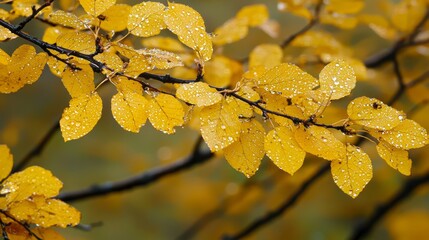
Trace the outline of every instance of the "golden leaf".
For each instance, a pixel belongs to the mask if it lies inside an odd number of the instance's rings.
[[[223,149],[226,159],[233,168],[242,173],[247,177],[253,176],[258,169],[261,161],[265,154],[264,147],[264,141],[265,131],[262,125],[256,120],[252,119],[252,120],[248,122],[244,122],[241,126],[240,134],[237,141],[236,141]]]
[[[176,93],[176,97],[188,103],[194,104],[200,107],[212,105],[217,103],[222,100],[222,94],[218,93],[216,89],[212,88],[207,84],[202,82],[197,82],[195,83],[183,84],[177,89]]]
[[[224,87],[228,86],[231,82],[233,71],[233,65],[231,60],[225,57],[221,56],[215,56],[215,57],[205,64],[205,73],[204,78],[206,82],[212,86],[217,87]]]
[[[77,16],[72,13],[63,11],[62,10],[58,10],[49,14],[49,21],[56,24],[66,27],[74,28],[80,30],[80,29],[84,29],[86,27],[83,21],[78,18]]]
[[[186,45],[196,51],[200,59],[204,61],[210,60],[213,52],[211,37],[206,33],[204,22],[200,14],[193,9],[185,5],[181,4],[171,3],[169,1],[168,8],[165,12],[164,20],[169,30],[178,36],[179,40]]]
[[[89,65],[85,64],[74,64],[78,69],[73,69],[69,67],[66,68],[62,75],[62,81],[67,90],[73,99],[74,98],[90,94],[95,90],[94,79],[94,74],[92,69]]]
[[[156,48],[168,51],[181,53],[186,51],[186,48],[178,41],[169,37],[155,36],[156,37],[146,38],[141,41],[143,45],[148,48]]]
[[[359,148],[355,146],[348,144],[346,149],[346,153],[342,159],[336,159],[331,162],[331,171],[334,181],[339,188],[345,193],[352,197],[352,198],[356,198],[359,194],[372,178],[372,164],[370,159],[368,155]]]
[[[132,7],[128,19],[127,27],[130,32],[136,36],[145,37],[153,36],[159,34],[162,29],[166,28],[166,25],[164,21],[164,11],[165,7],[162,3],[154,2],[143,2]]]
[[[94,56],[94,59],[106,65],[109,69],[110,70],[104,69],[103,70],[103,71],[107,71],[107,74],[112,70],[116,72],[118,72],[122,71],[124,64],[120,57],[112,50],[110,51],[104,51],[101,53]]]
[[[238,19],[245,19],[247,25],[253,27],[262,25],[262,24],[268,20],[269,16],[268,10],[265,4],[254,4],[254,5],[250,5],[246,6],[239,10],[239,11],[236,15],[237,20]]]
[[[214,34],[213,40],[213,44],[221,46],[222,45],[229,44],[240,40],[247,36],[248,32],[248,27],[246,19],[241,19],[233,18],[224,23],[223,25],[215,29]]]
[[[176,133],[174,127],[183,125],[184,121],[184,111],[182,106],[180,102],[174,97],[170,95],[160,93],[160,94],[150,100],[148,109],[149,119],[152,124],[156,129],[168,134]]]
[[[385,141],[390,144],[396,148],[407,150],[415,148],[419,148],[425,146],[428,142],[428,135],[426,129],[421,126],[413,120],[406,119],[393,128],[389,130],[381,131],[370,131],[370,134],[377,138]]]
[[[116,3],[116,0],[79,0],[79,1],[81,5],[87,13],[95,17],[96,17],[101,14],[112,6]]]
[[[12,169],[13,165],[13,157],[10,153],[10,152],[9,148],[5,145],[0,145],[0,181],[1,181],[7,177],[10,173]]]
[[[240,109],[236,109],[238,105],[234,104],[230,104],[226,99],[222,99],[222,101],[210,106],[205,107],[201,110],[200,114],[201,126],[201,130],[202,136],[209,147],[213,152],[218,151],[226,147],[236,141],[239,137],[241,129],[241,123],[238,117]]]
[[[127,29],[128,20],[128,16],[130,15],[131,8],[132,7],[126,4],[118,4],[112,6],[106,10],[103,14],[103,19],[100,24],[101,28],[107,31],[122,31],[126,29]]]
[[[341,14],[352,14],[357,13],[361,11],[365,5],[365,2],[362,0],[330,0],[328,4],[326,6],[326,10],[329,12],[335,12]]]
[[[300,126],[295,132],[295,138],[301,148],[307,152],[325,159],[328,160],[339,160],[345,158],[346,150],[345,151],[346,146],[335,137],[332,132],[325,128],[317,126],[312,125],[308,127]]]
[[[347,113],[350,119],[355,123],[363,126],[380,130],[388,130],[393,128],[400,124],[406,117],[404,113],[393,108],[385,104],[379,100],[374,98],[369,98],[364,96],[355,99],[349,103],[347,109]]]
[[[70,100],[69,107],[64,110],[62,117],[60,121],[60,125],[63,138],[66,141],[68,141],[80,138],[90,132],[94,127],[100,118],[102,111],[102,100],[96,92],[88,95],[84,95],[74,98]]]
[[[334,100],[342,98],[346,96],[350,95],[352,89],[354,89],[356,82],[356,77],[354,73],[353,68],[345,62],[339,60],[332,62],[324,67],[321,71],[319,77],[320,86],[320,90],[324,92],[330,96],[330,99]]]
[[[79,52],[83,54],[90,54],[94,53],[96,49],[95,38],[93,34],[91,34],[83,32],[75,32],[71,31],[73,32],[66,32],[59,36],[56,43],[59,46],[67,49],[72,50]]]
[[[298,67],[291,64],[283,63],[272,68],[267,71],[259,78],[257,82],[258,86],[263,88],[268,91],[273,92],[279,93],[284,96],[290,98],[299,94],[307,92],[313,89],[318,85],[318,81],[313,77],[309,74],[305,72]]]
[[[27,84],[31,84],[38,80],[42,72],[47,60],[47,53],[42,53],[36,54],[35,48],[29,45],[22,45],[14,51],[10,59],[10,63],[7,65],[0,65],[0,93],[9,93],[16,92]]]
[[[180,56],[175,54],[171,52],[158,49],[142,49],[138,51],[138,52],[144,55],[149,64],[151,69],[170,69],[175,67],[184,66],[184,64]]]
[[[0,193],[2,194],[6,194],[6,200],[7,204],[14,202],[18,202],[26,199],[32,196],[41,195],[47,198],[50,198],[58,195],[59,191],[62,187],[62,183],[49,171],[37,166],[32,166],[20,172],[15,173],[8,177],[3,183],[3,187]]]
[[[283,50],[278,45],[274,44],[263,44],[259,45],[253,49],[249,56],[249,68],[262,65],[268,68],[272,68],[278,65],[282,62],[283,56]]]
[[[294,135],[294,131],[291,130],[290,127],[285,127],[281,126],[274,129],[269,132],[265,138],[265,143],[264,147],[267,155],[273,162],[277,166],[281,169],[292,175],[302,166],[305,158],[306,153],[300,146],[295,139]]]
[[[426,4],[424,0],[404,0],[395,5],[392,10],[391,20],[394,26],[398,29],[403,32],[408,33],[414,30],[417,25],[421,20],[424,16],[426,12]]]
[[[406,150],[396,148],[388,143],[381,141],[377,144],[376,148],[378,153],[382,159],[384,159],[387,164],[394,169],[399,171],[402,174],[408,176],[411,174],[411,168],[412,162],[410,158],[409,160],[408,153]]]
[[[14,216],[17,220],[26,222],[36,224],[41,227],[47,228],[48,227],[56,226],[64,228],[68,226],[73,226],[77,225],[80,221],[80,212],[71,206],[59,200],[55,199],[46,199],[44,196],[36,195],[28,199],[20,202],[16,201],[10,205],[9,209],[9,213]]]
[[[138,133],[140,129],[145,123],[147,119],[148,115],[146,109],[148,105],[148,101],[143,95],[143,89],[140,83],[123,78],[117,78],[115,82],[118,93],[113,96],[111,102],[112,114],[116,121],[120,124],[122,128],[129,131]]]

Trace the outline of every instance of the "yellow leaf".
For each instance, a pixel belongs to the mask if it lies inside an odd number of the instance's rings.
[[[291,105],[291,101],[287,99],[287,98],[277,94],[272,94],[264,90],[258,90],[263,100],[263,106],[268,110],[294,117],[304,119],[303,111],[296,106]],[[276,122],[281,125],[284,126],[290,125],[292,122],[291,120],[282,116],[275,115],[273,114],[269,114],[270,117],[273,117]]]
[[[121,31],[126,29],[127,27],[128,21],[128,17],[130,14],[131,6],[130,6],[126,4],[118,4],[112,6],[103,13],[103,19],[100,24],[101,28],[107,31]]]
[[[60,122],[61,130],[63,138],[66,141],[72,140],[80,138],[90,132],[94,127],[100,118],[102,111],[102,100],[96,92],[88,95],[84,95],[74,98],[70,100],[69,107],[65,109],[62,115]]]
[[[142,49],[138,51],[138,52],[144,55],[147,60],[149,64],[151,69],[170,69],[175,67],[184,66],[184,64],[180,56],[174,53],[158,49]]]
[[[206,63],[205,67],[205,71],[204,78],[206,82],[212,86],[217,87],[224,87],[228,86],[231,82],[233,71],[232,67],[233,67],[231,62],[228,58],[221,56],[216,56],[208,62]]]
[[[143,95],[143,89],[140,83],[123,78],[117,78],[116,86],[118,93],[113,96],[111,102],[112,114],[116,121],[120,124],[122,128],[129,131],[138,133],[140,129],[145,123],[147,119],[148,115],[146,109],[148,105],[148,101]]]
[[[283,50],[278,45],[274,44],[263,44],[259,45],[253,49],[249,56],[249,68],[262,65],[268,68],[272,68],[278,65],[282,62],[283,56]]]
[[[374,15],[364,14],[359,16],[359,21],[363,23],[368,25],[368,27],[374,31],[377,35],[383,38],[390,40],[394,40],[397,36],[397,32],[385,18],[379,15]]]
[[[388,130],[393,128],[400,124],[406,117],[404,113],[393,108],[385,104],[379,100],[374,98],[369,98],[364,96],[355,99],[349,103],[347,109],[347,113],[350,119],[355,123],[363,126],[380,130]]]
[[[425,146],[428,142],[428,137],[426,129],[421,126],[413,120],[406,119],[393,128],[389,130],[381,131],[370,131],[371,135],[385,141],[390,144],[396,148],[407,150],[415,148],[419,148]]]
[[[142,43],[145,47],[150,48],[156,48],[168,51],[181,53],[186,51],[185,47],[178,41],[169,37],[155,36],[156,37],[147,38],[142,40]]]
[[[268,91],[273,92],[280,93],[284,96],[290,98],[299,94],[307,92],[313,89],[318,85],[318,81],[313,77],[309,74],[305,72],[298,67],[291,64],[283,63],[272,68],[267,71],[259,78],[257,82],[259,87],[261,87]]]
[[[58,77],[61,77],[64,71],[67,66],[66,64],[62,62],[57,60],[56,58],[52,57],[48,57],[47,65],[48,65],[51,72],[53,74]]]
[[[305,158],[306,153],[299,145],[295,139],[293,131],[289,127],[285,127],[281,126],[274,129],[269,132],[265,138],[265,150],[267,155],[273,162],[277,166],[281,169],[292,175],[302,166]]]
[[[240,100],[234,97],[228,97],[227,96],[226,101],[232,108],[236,109],[236,113],[237,113],[239,118],[248,118],[248,119],[253,117],[253,110],[251,106],[247,103]]]
[[[47,53],[42,53],[36,54],[35,48],[29,45],[22,45],[15,50],[10,59],[10,63],[7,65],[2,65],[0,73],[0,93],[10,93],[15,92],[22,88],[25,84],[31,84],[38,80],[42,72],[47,60]]]
[[[308,127],[300,126],[295,132],[295,138],[301,148],[307,152],[325,159],[328,160],[340,160],[345,158],[346,150],[346,146],[334,136],[332,132],[325,128],[317,126],[312,125]]]
[[[319,76],[320,86],[320,90],[328,94],[332,100],[340,99],[346,96],[350,95],[352,89],[354,89],[356,82],[356,77],[354,73],[353,68],[345,62],[339,60],[332,62],[324,67],[321,71]]]
[[[261,161],[265,154],[264,147],[264,142],[265,131],[262,125],[256,120],[252,119],[251,121],[245,122],[241,125],[241,129],[239,137],[237,141],[224,148],[224,153],[226,159],[233,168],[242,173],[247,177],[253,176],[258,169]]]
[[[11,59],[11,58],[4,50],[0,49],[0,64],[4,65],[8,65],[10,63]]]
[[[200,114],[201,126],[201,130],[202,136],[209,147],[213,152],[223,149],[231,144],[237,140],[239,136],[240,132],[240,127],[241,123],[238,117],[239,115],[239,110],[236,104],[230,104],[226,99],[222,99],[222,101],[210,106],[205,107],[201,110]]]
[[[101,14],[112,6],[116,3],[116,0],[79,0],[79,1],[81,5],[87,13],[95,17],[96,17]]]
[[[269,16],[268,10],[265,4],[256,4],[254,5],[250,5],[246,6],[239,10],[240,11],[236,14],[236,18],[241,19],[245,19],[248,25],[249,26],[253,27],[262,25],[262,24],[268,20]]]
[[[5,145],[0,145],[0,181],[1,181],[7,177],[10,173],[12,169],[13,165],[13,157],[10,153],[10,152],[9,148]]]
[[[391,17],[391,21],[396,28],[403,32],[408,33],[414,30],[414,29],[424,16],[426,12],[426,3],[422,0],[404,0],[393,6]]]
[[[176,133],[174,127],[183,125],[184,121],[184,111],[182,106],[180,102],[174,97],[170,95],[160,93],[160,94],[150,100],[148,109],[149,115],[149,119],[152,124],[156,129],[168,134]]]
[[[80,64],[72,63],[80,69],[73,69],[67,66],[62,75],[62,81],[67,90],[73,99],[74,98],[90,94],[95,90],[94,79],[94,74],[92,69],[89,65],[85,64]]]
[[[152,70],[152,68],[147,58],[143,55],[137,53],[137,55],[132,56],[129,61],[129,62],[124,71],[124,73],[128,76],[134,77],[134,78],[139,76],[142,73]]]
[[[341,43],[336,40],[332,35],[324,32],[316,31],[309,31],[297,37],[293,40],[291,44],[292,46],[301,47],[310,47],[316,49],[323,49],[324,51],[325,52],[330,51],[328,52],[337,51],[343,48],[342,47]]]
[[[33,229],[33,232],[42,239],[51,240],[65,240],[65,238],[51,228],[35,228],[37,229]]]
[[[340,159],[333,160],[331,163],[331,171],[334,181],[339,188],[345,193],[352,197],[352,198],[356,198],[372,178],[372,164],[370,159],[368,155],[359,148],[355,146],[348,144],[346,149],[346,153],[344,157]]]
[[[80,30],[85,28],[85,26],[84,22],[80,20],[77,16],[72,13],[63,11],[62,10],[58,10],[49,14],[49,21],[56,24],[66,27],[73,28]]]
[[[4,40],[14,39],[18,37],[17,35],[13,34],[10,30],[3,27],[0,27],[0,41],[6,41]]]
[[[83,54],[90,54],[94,53],[96,49],[95,38],[93,34],[82,32],[75,32],[71,31],[73,32],[66,32],[61,35],[57,38],[57,40],[56,44],[61,47],[79,52]]]
[[[388,165],[394,169],[407,176],[411,175],[411,170],[412,162],[410,158],[409,160],[408,153],[406,150],[396,148],[388,143],[381,141],[376,146],[377,151],[381,158],[385,160]]]
[[[12,2],[12,7],[14,11],[14,13],[18,15],[27,17],[30,16],[33,12],[32,8],[33,6],[37,8],[40,6],[37,4],[37,0],[17,0]]]
[[[334,12],[342,14],[352,14],[357,13],[361,11],[365,5],[365,2],[362,0],[330,0],[326,6],[327,7],[325,7],[328,12]]]
[[[221,46],[222,45],[229,44],[235,42],[244,38],[248,33],[248,27],[247,23],[245,19],[241,19],[233,18],[224,23],[223,25],[215,29],[214,34],[213,40],[213,44]]]
[[[168,8],[165,12],[164,20],[169,30],[178,36],[179,40],[186,45],[196,51],[200,59],[204,61],[210,60],[213,51],[211,38],[206,32],[204,22],[200,14],[193,9],[185,5],[181,4],[171,3],[169,1]]]
[[[278,10],[281,11],[287,11],[297,16],[303,17],[306,19],[310,19],[312,18],[312,14],[310,10],[307,5],[311,2],[304,0],[279,0],[278,6]]]
[[[79,212],[74,208],[67,204],[59,200],[55,199],[47,199],[43,196],[35,195],[29,199],[19,202],[17,201],[11,204],[9,208],[9,213],[14,216],[17,220],[22,221],[29,223],[36,224],[41,227],[47,228],[48,227],[56,226],[64,228],[68,226],[73,226],[77,225],[80,221],[81,216]]]
[[[18,202],[26,199],[32,196],[41,195],[47,198],[50,198],[58,195],[59,191],[62,187],[62,183],[49,171],[37,166],[32,166],[20,172],[15,173],[8,177],[3,183],[3,187],[0,193],[2,194],[6,194],[6,198],[7,204],[14,202]]]
[[[202,82],[197,82],[195,83],[183,84],[177,89],[176,93],[176,97],[188,103],[194,104],[200,107],[212,105],[222,100],[222,94],[218,93],[216,89],[212,88],[207,84]]]
[[[154,2],[143,2],[132,7],[128,18],[128,22],[127,27],[130,32],[136,36],[145,37],[153,36],[159,34],[162,29],[166,28],[166,25],[164,21],[164,11],[165,7],[162,3]]]
[[[123,68],[124,64],[120,57],[113,51],[104,51],[101,53],[96,55],[94,58],[95,59],[100,62],[106,65],[110,70],[103,69],[103,71],[107,71],[107,75],[112,70],[117,72],[121,72]]]

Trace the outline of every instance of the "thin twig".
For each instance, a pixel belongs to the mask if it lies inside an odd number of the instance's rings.
[[[57,121],[55,125],[54,124],[40,141],[19,163],[15,165],[11,173],[16,172],[22,170],[30,161],[36,157],[41,154],[41,153],[55,134],[60,128],[59,121]]]
[[[351,235],[350,240],[356,240],[361,239],[366,236],[385,215],[408,197],[419,187],[425,184],[429,183],[429,172],[426,174],[408,179],[403,185],[401,189],[394,195],[389,199],[385,202],[377,207],[371,216],[365,220],[365,221],[358,225]]]
[[[145,186],[158,180],[164,177],[192,167],[198,164],[204,163],[212,157],[213,153],[207,150],[200,150],[200,146],[202,141],[200,137],[192,154],[182,160],[177,161],[168,165],[151,169],[138,175],[122,180],[115,182],[108,182],[101,184],[92,186],[84,189],[62,193],[57,198],[67,202],[81,200],[92,197],[101,196],[112,193],[132,189],[132,188]]]
[[[16,26],[15,31],[19,31],[23,29],[27,23],[28,23],[35,18],[37,14],[41,12],[42,10],[51,5],[54,0],[48,0],[37,9],[36,9],[34,5],[32,8],[32,14],[26,18],[20,23]]]
[[[224,240],[231,240],[240,239],[247,236],[261,227],[266,225],[280,216],[287,210],[294,205],[305,192],[311,186],[327,172],[328,172],[330,168],[330,164],[325,164],[309,178],[304,182],[302,184],[297,191],[282,204],[280,206],[269,212],[264,216],[254,221],[243,230],[233,235],[228,235],[223,237]]]

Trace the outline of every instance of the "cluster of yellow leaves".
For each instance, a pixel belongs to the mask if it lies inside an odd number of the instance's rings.
[[[24,224],[36,224],[38,228],[34,229],[34,234],[45,237],[49,236],[56,237],[51,239],[61,239],[57,234],[48,228],[55,226],[61,227],[74,226],[78,224],[80,220],[80,214],[76,209],[65,203],[54,198],[62,187],[61,181],[54,177],[51,172],[40,167],[34,166],[10,175],[13,164],[13,156],[11,155],[8,147],[4,145],[0,145],[0,181],[0,221],[5,224],[12,224],[6,231],[16,237],[19,236],[24,239],[30,235],[28,231],[20,226]]]

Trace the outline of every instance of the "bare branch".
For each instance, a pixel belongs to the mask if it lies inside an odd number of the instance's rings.
[[[245,228],[239,232],[233,235],[228,235],[223,237],[224,240],[231,240],[240,239],[247,236],[255,231],[261,227],[266,225],[272,221],[276,219],[293,206],[299,199],[309,188],[311,186],[327,172],[328,172],[330,168],[330,164],[325,164],[302,184],[296,192],[278,207],[273,210],[269,212],[264,216],[255,220]]]
[[[374,227],[387,213],[398,205],[411,195],[417,188],[425,184],[429,183],[429,172],[426,174],[408,179],[403,185],[401,189],[394,195],[389,199],[378,207],[375,210],[372,215],[363,222],[357,226],[355,230],[352,233],[350,239],[355,240],[361,239],[371,232]]]
[[[41,154],[41,153],[55,134],[60,128],[59,121],[57,121],[55,125],[53,125],[41,140],[18,164],[13,167],[12,173],[15,172],[22,170],[30,161],[36,157]]]
[[[132,188],[145,186],[171,174],[177,173],[183,170],[188,169],[198,164],[203,163],[212,158],[213,153],[207,150],[200,150],[200,146],[202,141],[200,137],[193,152],[190,156],[168,165],[151,169],[138,175],[122,180],[115,182],[108,182],[92,186],[84,189],[62,193],[57,198],[67,202],[70,202],[98,196],[102,196],[108,194],[132,189]]]

